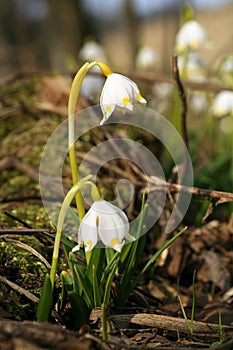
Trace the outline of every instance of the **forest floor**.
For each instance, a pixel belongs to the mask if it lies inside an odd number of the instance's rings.
[[[92,310],[88,324],[77,330],[70,329],[68,319],[69,309],[64,317],[51,316],[50,323],[36,323],[36,308],[47,269],[43,262],[35,255],[35,250],[50,262],[53,248],[53,238],[46,233],[54,234],[40,197],[38,171],[44,144],[58,124],[66,118],[66,111],[70,82],[58,76],[14,80],[3,86],[0,95],[0,135],[1,141],[0,156],[0,245],[0,350],[79,349],[198,349],[233,349],[233,217],[228,210],[210,207],[211,200],[206,196],[196,196],[192,203],[189,215],[177,230],[187,225],[187,230],[162,254],[160,258],[145,275],[130,297],[126,305],[122,308],[113,305],[110,309],[107,317],[110,330],[108,340],[104,341],[101,336],[101,313],[98,308]],[[165,214],[147,235],[146,248],[143,254],[141,264],[147,261],[156,250],[160,248],[166,239],[162,229]],[[197,211],[206,200],[209,212],[200,212],[201,219],[197,225],[191,222],[193,212]],[[103,171],[103,179],[116,177],[113,167]],[[107,137],[97,132],[91,142],[96,142]],[[85,151],[86,142],[79,144],[80,158]],[[84,99],[80,99],[78,110],[89,105]],[[63,270],[66,266],[63,251],[59,268]],[[70,186],[70,173],[66,169],[65,176],[66,185]],[[130,207],[128,214],[133,216],[133,209]],[[130,170],[129,178],[133,178]],[[111,190],[110,184],[106,191]]]

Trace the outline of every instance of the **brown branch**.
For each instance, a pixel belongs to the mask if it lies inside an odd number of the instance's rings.
[[[187,102],[185,90],[182,83],[180,78],[177,60],[177,56],[173,55],[172,58],[172,69],[173,77],[176,83],[178,90],[179,95],[181,102],[181,126],[182,136],[187,149],[189,149],[189,145],[187,129],[187,122],[186,124],[187,118]]]
[[[131,314],[115,315],[111,316],[111,320],[116,324],[117,328],[129,328],[131,324],[135,324],[143,326],[157,328],[167,330],[176,331],[189,334],[190,333],[189,324],[187,320],[175,317],[166,316],[162,315],[150,314],[145,314]],[[203,336],[207,335],[214,338],[219,338],[219,325],[217,324],[206,323],[204,322],[193,321],[193,331],[194,335]],[[222,328],[224,331],[225,336],[233,336],[233,326],[222,325]]]
[[[41,229],[23,228],[0,228],[0,235],[4,234],[5,235],[11,234],[18,235],[30,235],[46,233],[49,234],[55,234],[56,232],[56,230],[52,229]]]
[[[14,283],[14,282],[9,281],[8,279],[2,276],[0,276],[0,282],[1,282],[9,286],[9,287],[22,295],[23,295],[30,300],[35,303],[38,303],[39,300],[38,297],[37,297],[30,292]]]
[[[158,178],[154,176],[153,177],[149,179],[150,184],[149,191],[168,191],[176,193],[181,191],[190,193],[194,195],[201,196],[203,196],[215,199],[219,199],[218,204],[230,201],[233,201],[233,193],[215,190],[204,189],[196,187],[190,187],[178,184],[173,183],[169,183]]]

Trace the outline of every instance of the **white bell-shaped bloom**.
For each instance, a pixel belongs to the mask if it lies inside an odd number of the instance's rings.
[[[120,252],[125,240],[133,241],[136,239],[129,234],[129,224],[128,219],[126,215],[122,210],[108,202],[104,200],[100,200],[93,203],[91,207],[84,217],[80,224],[78,232],[78,240],[79,246],[77,247],[85,246],[85,251],[91,251],[96,245],[100,240],[105,247],[111,247],[115,250]]]
[[[226,91],[221,91],[221,92],[217,94],[213,102],[212,109],[213,112],[216,117],[222,117],[229,114],[233,115],[233,93],[232,91],[224,90]]]
[[[81,60],[86,61],[100,61],[107,62],[107,60],[104,48],[99,44],[93,40],[89,41],[87,41],[81,48],[78,54],[78,56]]]
[[[221,61],[219,68],[219,72],[225,74],[233,74],[233,55],[227,55],[229,56],[225,56]]]
[[[146,100],[142,96],[136,83],[124,76],[117,73],[113,73],[107,76],[100,98],[100,104],[103,114],[103,118],[100,123],[101,126],[110,116],[116,108],[118,108],[124,111],[126,110],[133,111],[133,105],[135,102],[146,103]]]
[[[205,92],[201,91],[193,91],[191,94],[189,102],[191,109],[196,113],[200,113],[207,109],[208,104],[208,100]]]
[[[81,94],[89,101],[95,101],[97,96],[99,95],[101,91],[104,84],[104,77],[101,75],[87,74],[84,79],[81,86]],[[93,66],[90,71],[91,72],[97,73],[101,73],[101,71],[99,67],[97,66]]]
[[[153,48],[149,46],[144,46],[142,47],[141,47],[136,56],[136,66],[137,70],[143,71],[147,71],[154,70],[156,67],[158,63],[158,55],[154,49],[155,48]]]
[[[184,78],[197,81],[201,81],[205,78],[207,74],[207,70],[205,65],[200,56],[195,52],[190,52],[187,56],[182,54],[178,56],[178,64],[179,72],[181,77]]]
[[[208,36],[207,32],[198,22],[194,20],[190,20],[190,21],[185,22],[183,26],[181,27],[176,36],[176,48],[178,52],[182,52],[188,49],[195,50],[196,50],[203,46],[208,40]]]
[[[227,55],[229,56],[225,56],[221,61],[218,68],[218,76],[219,78],[223,83],[224,84],[228,86],[232,86],[233,84],[233,55]]]

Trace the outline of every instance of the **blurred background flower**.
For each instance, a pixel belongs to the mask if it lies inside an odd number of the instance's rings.
[[[21,71],[50,70],[66,70],[66,57],[73,57],[76,61],[80,52],[80,58],[86,38],[92,38],[103,47],[113,68],[125,71],[134,69],[136,65],[135,59],[139,48],[144,46],[152,48],[159,57],[159,66],[156,67],[157,71],[168,73],[171,67],[171,55],[173,51],[176,35],[180,26],[180,15],[184,0],[166,0],[162,1],[138,0],[85,0],[56,1],[42,0],[1,0],[0,25],[0,76]],[[203,57],[209,66],[222,54],[232,54],[232,18],[233,4],[231,0],[194,0],[190,1],[195,11],[195,20],[203,27],[214,42],[213,50],[204,50]]]

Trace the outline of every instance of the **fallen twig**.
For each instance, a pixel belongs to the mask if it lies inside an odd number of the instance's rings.
[[[39,299],[39,298],[34,295],[30,292],[14,283],[14,282],[9,281],[8,279],[2,276],[0,276],[0,282],[1,282],[7,285],[14,290],[19,293],[23,295],[30,300],[35,303],[38,303]]]
[[[201,196],[203,196],[215,199],[219,199],[219,201],[215,204],[219,204],[230,201],[229,202],[233,201],[233,193],[229,192],[220,191],[214,190],[204,189],[196,187],[190,187],[178,184],[170,183],[169,183],[158,178],[154,176],[149,178],[150,185],[151,184],[148,189],[143,189],[143,191],[167,191],[174,192],[176,193],[181,191],[190,193],[194,195]]]
[[[141,314],[134,314],[112,315],[110,318],[117,327],[118,328],[128,328],[131,324],[135,324],[143,326],[156,328],[173,331],[177,331],[188,334],[190,332],[189,325],[187,320],[175,317],[160,315],[139,313]],[[219,337],[219,324],[214,324],[196,321],[193,321],[193,334],[201,336],[209,336],[215,338]],[[221,325],[225,336],[233,336],[233,326]]]
[[[26,244],[20,241],[15,240],[10,238],[5,237],[1,238],[0,236],[0,241],[7,242],[15,245],[23,249],[28,251],[42,261],[43,263],[47,268],[49,271],[51,268],[51,266],[45,258],[37,251],[33,248]]]

